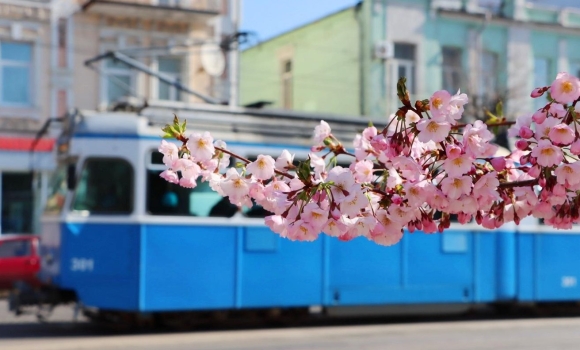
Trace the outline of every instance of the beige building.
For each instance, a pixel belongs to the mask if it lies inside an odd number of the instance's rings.
[[[52,150],[54,140],[48,137],[35,144],[34,137],[48,119],[62,116],[71,108],[90,109],[107,109],[117,101],[131,97],[140,101],[171,100],[189,102],[202,102],[199,98],[179,91],[154,77],[135,70],[120,62],[108,59],[95,62],[92,69],[85,66],[85,61],[111,50],[118,51],[169,77],[175,78],[193,90],[217,100],[227,102],[230,98],[229,60],[236,59],[236,54],[225,52],[215,45],[236,31],[230,13],[237,10],[238,0],[0,0],[0,194],[1,220],[0,233],[23,232],[34,232],[39,205],[46,196],[48,176],[54,165]],[[34,152],[29,152],[34,144]]]

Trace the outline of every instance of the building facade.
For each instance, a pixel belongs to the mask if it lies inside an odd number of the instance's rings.
[[[453,93],[460,89],[470,95],[469,118],[482,117],[484,108],[492,108],[500,99],[504,102],[508,118],[530,112],[539,104],[528,97],[533,87],[548,84],[559,71],[570,71],[580,75],[580,3],[563,0],[546,1],[506,0],[364,0],[358,5],[339,13],[357,13],[360,22],[359,26],[344,20],[340,29],[330,29],[318,37],[313,35],[337,20],[337,13],[248,49],[242,53],[242,104],[262,100],[273,101],[272,107],[288,108],[344,114],[358,114],[368,119],[383,119],[397,109],[396,82],[400,76],[405,76],[410,90],[417,99],[427,98],[433,91],[446,89]],[[318,97],[321,92],[312,87],[307,94],[312,101],[306,104],[299,98],[301,86],[296,83],[290,93],[280,93],[284,88],[284,58],[276,54],[284,50],[293,53],[293,72],[306,71],[329,73],[340,58],[358,60],[339,67],[333,86],[332,96],[322,99]],[[357,109],[322,102],[327,100],[344,101],[356,100]],[[323,49],[330,43],[339,42],[345,54]],[[318,48],[315,62],[304,54],[306,47]],[[314,74],[310,79],[318,84],[331,83],[329,78]],[[281,103],[284,96],[294,96],[293,101]]]
[[[94,64],[94,69],[86,68],[85,61],[111,50],[119,51],[167,77],[175,78],[191,89],[220,101],[227,102],[230,97],[230,60],[236,57],[223,44],[225,39],[237,30],[232,13],[238,9],[237,0],[0,0],[0,195],[1,219],[0,233],[31,233],[36,231],[41,204],[47,196],[49,176],[55,165],[53,150],[55,133],[50,133],[40,140],[35,142],[36,136],[48,119],[61,117],[72,109],[105,109],[129,97],[140,102],[161,100],[192,102],[201,102],[200,98],[183,93],[153,77],[111,59],[102,60]]]

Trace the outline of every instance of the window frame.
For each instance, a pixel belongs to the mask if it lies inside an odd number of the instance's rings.
[[[34,45],[32,42],[22,41],[0,40],[0,106],[7,107],[20,107],[29,108],[33,107],[34,101],[34,92],[33,88],[34,82],[34,64],[35,60],[34,53]],[[4,88],[2,83],[3,79],[3,71],[4,67],[13,67],[28,68],[28,78],[27,101],[26,103],[8,102],[3,100],[3,96]],[[27,45],[30,50],[30,59],[26,62],[4,59],[2,57],[2,43],[10,43]]]
[[[179,81],[183,81],[184,70],[184,62],[183,57],[179,56],[158,56],[155,60],[156,68],[155,66],[157,72],[174,79],[178,79]],[[156,85],[154,93],[156,99],[163,101],[183,101],[183,95],[178,89],[173,86],[169,86],[169,98],[165,99],[161,98],[160,94],[161,90],[161,84],[165,84],[156,77]],[[162,71],[159,64],[161,59],[173,59],[179,61],[179,73],[168,72]]]
[[[293,58],[288,58],[281,60],[280,65],[281,101],[281,107],[284,109],[291,110],[294,106],[294,81],[293,77],[294,67],[294,62]],[[285,67],[290,67],[289,71]]]
[[[398,79],[399,79],[399,69],[403,68],[407,71],[411,72],[410,76],[406,76],[406,84],[407,88],[411,94],[416,93],[418,88],[416,85],[416,77],[418,68],[417,61],[417,56],[418,46],[416,43],[406,42],[393,42],[393,56],[387,62],[387,75],[389,80],[388,89],[388,98],[390,99],[396,95]],[[402,45],[414,48],[413,49],[413,58],[411,59],[403,57],[397,57],[396,52],[396,45]]]
[[[131,96],[137,96],[137,73],[134,69],[130,68],[107,67],[107,59],[101,62],[100,71],[102,72],[101,76],[100,83],[101,104],[109,105],[115,101],[109,100],[109,82],[113,76],[125,76],[129,77],[129,85],[130,90],[127,94]],[[103,47],[102,54],[110,50],[114,50],[117,48],[108,45]]]
[[[137,180],[136,175],[135,168],[131,162],[124,158],[120,157],[109,157],[95,156],[85,158],[83,161],[79,171],[75,174],[75,186],[71,200],[68,206],[69,212],[75,214],[83,216],[129,216],[134,214],[136,210],[136,205],[135,201],[136,197],[136,193],[135,188]],[[96,212],[85,210],[78,210],[74,208],[77,198],[79,185],[81,181],[81,177],[89,162],[97,160],[117,160],[128,164],[131,170],[130,197],[130,211],[120,213],[108,212]]]
[[[478,86],[479,94],[483,101],[487,101],[492,100],[497,97],[497,93],[499,88],[499,78],[500,56],[497,52],[487,50],[482,52],[478,69],[479,73]],[[485,64],[485,57],[493,57],[494,61],[494,67],[490,67],[490,69],[486,69]],[[488,73],[493,70],[493,75]]]
[[[464,51],[462,47],[443,45],[441,48],[441,71],[442,75],[441,88],[450,92],[454,93],[460,89],[464,79],[463,61]],[[453,57],[458,58],[458,66],[453,65],[452,62],[446,62],[445,57],[450,57],[445,54],[446,49],[449,52],[454,51],[455,55],[457,55]],[[456,83],[459,86],[452,88],[453,92],[449,88]],[[453,78],[456,73],[458,79],[457,83]],[[450,78],[450,81],[446,81],[446,78]]]

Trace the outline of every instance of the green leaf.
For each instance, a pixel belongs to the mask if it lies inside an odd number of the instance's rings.
[[[503,113],[503,103],[504,102],[500,101],[496,104],[496,116],[500,118],[503,118],[504,114]]]
[[[310,165],[310,159],[305,160],[307,161],[301,162],[300,162],[298,166],[297,173],[299,179],[304,182],[308,182],[310,179],[311,166]]]

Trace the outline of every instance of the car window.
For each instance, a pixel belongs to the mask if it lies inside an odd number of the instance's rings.
[[[0,258],[23,257],[29,256],[31,253],[31,242],[27,240],[13,240],[11,241],[6,241],[0,242]]]

